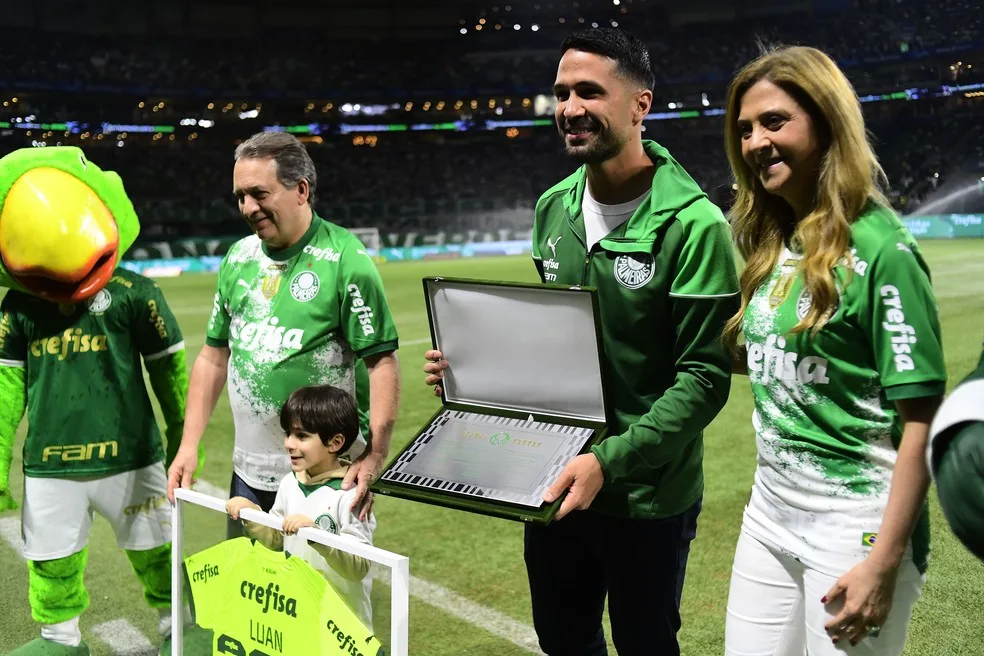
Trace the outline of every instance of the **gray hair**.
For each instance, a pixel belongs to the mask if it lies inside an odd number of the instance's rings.
[[[295,188],[302,179],[306,180],[310,189],[308,202],[313,208],[315,200],[317,184],[317,173],[313,162],[304,145],[292,134],[277,131],[256,133],[236,148],[234,158],[236,162],[242,159],[271,159],[275,161],[278,181],[284,186],[290,189]]]

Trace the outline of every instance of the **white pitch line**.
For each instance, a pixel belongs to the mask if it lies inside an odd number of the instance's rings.
[[[410,581],[410,594],[431,606],[439,609],[456,618],[483,629],[531,653],[542,656],[534,629],[500,612],[473,602],[454,592],[436,584],[411,576]],[[203,493],[222,499],[228,499],[228,493],[221,488],[200,478],[193,487]],[[382,566],[371,570],[373,578],[390,586],[390,571]]]
[[[229,499],[228,491],[205,480],[199,479],[192,486],[193,489],[207,495],[225,500]]]
[[[411,576],[410,581],[410,594],[456,618],[479,627],[531,653],[543,656],[538,644],[537,636],[533,628],[493,609],[483,606],[439,585]],[[390,586],[390,571],[383,567],[374,566],[371,571],[373,578]]]
[[[153,656],[159,653],[159,648],[155,648],[140,631],[126,620],[122,619],[118,619],[99,624],[92,628],[92,633],[109,646],[113,656]]]
[[[23,558],[24,550],[24,543],[22,537],[21,525],[20,518],[16,516],[10,516],[8,517],[0,518],[0,535],[11,547],[16,552],[19,557]]]

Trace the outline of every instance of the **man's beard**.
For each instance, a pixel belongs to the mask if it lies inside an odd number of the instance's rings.
[[[558,126],[565,154],[577,162],[583,164],[597,164],[608,160],[616,156],[620,152],[622,145],[616,135],[591,118],[585,117],[572,122],[566,122]],[[589,131],[586,143],[572,146],[567,143],[567,130],[573,128],[581,128]]]

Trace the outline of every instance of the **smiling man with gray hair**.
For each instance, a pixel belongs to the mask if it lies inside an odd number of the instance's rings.
[[[255,134],[236,148],[233,184],[239,210],[254,234],[235,243],[222,261],[205,343],[192,368],[182,443],[168,474],[168,495],[172,500],[175,487],[190,487],[197,459],[198,444],[227,379],[236,431],[230,496],[245,496],[267,511],[272,507],[280,480],[292,471],[278,417],[283,403],[294,390],[308,385],[329,384],[346,390],[360,401],[360,435],[345,455],[354,461],[342,488],[360,487],[353,508],[361,505],[360,516],[368,513],[369,486],[378,474],[388,452],[399,398],[398,338],[378,271],[361,242],[350,232],[319,217],[313,207],[317,181],[316,169],[303,143],[285,132]],[[242,535],[238,522],[230,522],[227,537]]]

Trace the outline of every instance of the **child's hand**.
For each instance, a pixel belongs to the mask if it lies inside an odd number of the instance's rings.
[[[283,521],[283,530],[286,535],[293,535],[301,528],[308,527],[312,527],[314,524],[312,520],[306,516],[299,514],[295,514],[286,517]]]
[[[262,510],[259,506],[251,501],[243,497],[233,497],[228,500],[226,504],[226,511],[233,520],[238,520],[239,518],[240,511],[245,508],[249,508],[257,510]]]

